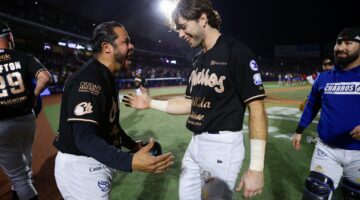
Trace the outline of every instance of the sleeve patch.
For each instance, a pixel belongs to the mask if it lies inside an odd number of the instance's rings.
[[[262,83],[262,81],[260,73],[255,73],[253,76],[254,84],[257,85],[261,85]]]
[[[101,91],[101,86],[95,84],[90,82],[80,82],[80,85],[78,91],[81,92],[87,92],[91,93],[95,95],[99,95]]]
[[[80,116],[94,112],[93,111],[92,109],[93,107],[90,102],[82,102],[78,104],[75,108],[74,113],[76,116]]]
[[[258,71],[258,66],[255,60],[251,60],[249,64],[249,65],[251,69],[251,70],[256,71]]]

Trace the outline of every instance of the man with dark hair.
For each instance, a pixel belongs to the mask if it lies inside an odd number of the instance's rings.
[[[332,193],[341,181],[341,185],[343,189],[344,199],[359,199],[360,195],[360,114],[360,28],[346,28],[338,35],[334,49],[335,63],[333,68],[320,74],[316,80],[309,95],[309,99],[293,137],[293,145],[295,149],[299,150],[301,146],[302,133],[315,117],[321,108],[321,113],[317,131],[319,136],[313,155],[310,168],[310,176],[306,179],[303,200],[322,199],[331,199]]]
[[[141,69],[137,69],[135,72],[134,83],[135,87],[136,91],[135,89],[137,95],[141,95],[144,92],[149,92],[149,90],[146,78],[142,75],[142,71]]]
[[[324,72],[332,69],[334,65],[333,62],[334,61],[330,58],[325,58],[324,60],[323,58],[322,65],[322,72]]]
[[[9,178],[11,180],[14,199],[26,200],[31,199],[33,200],[38,199],[38,195],[32,183],[31,156],[31,151],[36,129],[34,107],[36,99],[51,80],[51,76],[45,67],[34,57],[14,50],[14,40],[10,28],[4,23],[0,21],[0,167]],[[34,78],[36,81],[36,86],[31,85]]]
[[[136,142],[125,133],[119,123],[118,93],[115,82],[115,76],[119,71],[128,69],[134,46],[130,43],[130,39],[125,27],[116,22],[106,22],[97,26],[93,33],[92,41],[94,45],[94,56],[67,80],[62,98],[60,121],[58,135],[55,139],[54,144],[59,150],[55,163],[55,176],[58,187],[64,199],[76,199],[80,200],[91,199],[109,199],[112,176],[114,169],[129,172],[134,170],[155,173],[166,171],[172,163],[173,157],[171,153],[164,154],[156,157],[149,154],[154,144],[154,140],[150,139],[149,144],[145,146],[140,142]],[[121,147],[125,147],[135,153],[121,151]]]
[[[245,154],[242,129],[245,109],[249,108],[249,123],[251,150],[249,168],[242,177],[236,191],[240,191],[244,187],[243,197],[247,198],[252,197],[262,192],[263,184],[263,174],[265,150],[267,135],[267,116],[263,101],[265,94],[256,58],[249,48],[234,39],[222,35],[219,31],[221,19],[218,13],[214,10],[210,1],[206,0],[180,0],[175,9],[172,16],[173,28],[179,32],[179,37],[187,42],[191,48],[200,47],[201,51],[195,57],[193,63],[193,70],[191,74],[184,98],[179,98],[166,101],[151,100],[147,94],[136,96],[126,96],[124,100],[128,105],[138,109],[151,108],[173,114],[190,114],[187,123],[187,128],[193,132],[192,139],[183,158],[180,177],[179,194],[181,200],[200,199],[231,199]],[[206,174],[206,180],[211,179],[211,186],[201,178],[201,174]]]
[[[322,72],[325,72],[332,69],[333,67],[333,62],[331,58],[327,57],[322,60]],[[306,97],[299,106],[299,110],[302,112],[304,111],[306,103],[308,102],[308,97]],[[311,140],[313,139],[309,140],[310,143],[317,140]],[[313,78],[312,81],[314,81]]]

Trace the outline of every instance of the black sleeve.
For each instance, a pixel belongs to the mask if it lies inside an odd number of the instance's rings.
[[[121,140],[121,142],[122,146],[123,146],[130,150],[134,150],[134,149],[137,145],[135,141],[125,133],[125,132],[121,127],[120,125],[119,129]]]
[[[76,147],[77,148],[86,155],[91,157],[102,163],[107,166],[112,168],[127,172],[132,172],[132,161],[133,155],[129,153],[122,151],[110,145],[97,134],[97,126],[94,124],[83,122],[75,122],[72,123],[74,139]]]
[[[36,78],[39,72],[45,70],[46,70],[46,69],[42,63],[36,58],[32,56],[28,55],[28,59],[26,68],[27,72],[27,73],[31,74],[33,78]]]
[[[79,82],[74,80],[74,82],[69,89],[69,93],[68,96],[72,98],[68,98],[68,108],[67,106],[68,117],[67,121],[76,122],[74,121],[84,122],[88,122],[93,123],[99,125],[101,121],[105,115],[105,107],[106,97],[104,92],[95,93],[87,92],[81,92],[82,87]],[[95,82],[94,82],[90,83],[96,86],[101,85]]]
[[[230,56],[231,57],[229,66],[232,80],[233,81],[239,96],[244,103],[248,103],[254,100],[258,99],[262,99],[266,97],[260,73],[259,67],[257,63],[254,55],[251,50],[244,46],[243,47],[235,46],[231,49]]]

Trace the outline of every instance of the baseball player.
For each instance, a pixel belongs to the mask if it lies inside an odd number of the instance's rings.
[[[333,62],[331,58],[325,58],[324,60],[323,58],[322,65],[322,72],[324,72],[332,69],[333,67]],[[299,109],[301,112],[304,111],[305,106],[308,100],[308,96],[299,106]],[[313,83],[314,80],[311,80],[313,81],[309,83],[312,83],[311,86]]]
[[[34,57],[14,50],[14,41],[12,33],[8,25],[0,21],[0,164],[1,168],[11,181],[14,199],[38,199],[38,195],[32,183],[31,156],[31,151],[36,129],[35,122],[35,114],[33,109],[37,98],[45,87],[51,80],[51,76],[44,66]],[[35,89],[32,83],[34,78],[36,81]]]
[[[145,77],[141,75],[142,71],[141,69],[137,69],[135,73],[134,84],[135,84],[136,92],[137,95],[141,95],[143,91],[145,92],[149,92],[148,87],[147,81],[146,81]]]
[[[151,138],[149,144],[143,147],[141,142],[136,142],[125,133],[119,123],[118,93],[115,82],[115,75],[121,70],[127,70],[129,65],[134,46],[130,43],[130,39],[125,27],[114,21],[100,24],[94,29],[92,40],[94,48],[94,56],[67,80],[62,99],[58,136],[54,141],[55,147],[59,150],[55,162],[55,177],[57,185],[64,199],[78,200],[97,199],[109,199],[112,176],[115,169],[127,172],[135,170],[156,173],[166,171],[172,163],[173,157],[171,153],[164,154],[156,157],[149,155],[155,141]],[[135,154],[122,151],[121,146],[136,152]]]
[[[320,119],[317,130],[319,135],[319,139],[316,145],[313,155],[310,168],[310,176],[306,179],[303,199],[309,200],[316,199],[330,199],[333,191],[338,187],[340,180],[345,199],[359,199],[360,195],[360,103],[360,28],[346,28],[338,35],[334,49],[335,65],[331,70],[321,73],[316,80],[313,86],[307,103],[293,138],[293,145],[298,151],[301,147],[301,143],[302,133],[321,109]]]
[[[185,153],[182,163],[179,188],[179,196],[181,200],[195,200],[206,197],[208,199],[231,199],[237,179],[245,154],[242,129],[245,109],[249,108],[249,118],[251,153],[251,160],[249,168],[242,177],[236,191],[240,191],[244,187],[243,197],[248,198],[261,193],[263,186],[263,173],[265,149],[267,134],[267,117],[263,101],[265,94],[258,66],[254,55],[245,45],[231,38],[224,36],[219,32],[221,21],[220,17],[208,0],[180,0],[171,17],[180,38],[185,40],[191,48],[200,47],[201,51],[196,56],[193,61],[193,69],[191,73],[184,98],[165,101],[151,100],[147,94],[136,96],[126,96],[124,100],[127,105],[138,109],[151,108],[172,114],[190,114],[186,126],[194,133]],[[206,184],[200,175],[204,173],[210,175],[209,180],[214,183],[227,183],[225,184]],[[210,185],[219,186],[210,189]]]

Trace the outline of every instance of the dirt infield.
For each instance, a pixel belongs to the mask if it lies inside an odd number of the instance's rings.
[[[43,110],[38,117],[37,122],[37,128],[35,141],[33,145],[33,159],[32,163],[34,184],[38,191],[40,200],[57,200],[62,199],[56,185],[55,180],[53,173],[54,169],[54,161],[57,150],[53,147],[52,142],[54,138],[54,134],[46,117]],[[0,170],[0,200],[11,200],[12,198],[10,188],[10,184],[5,174]],[[54,96],[44,97],[43,100],[43,108],[54,103],[59,103],[60,99],[59,95],[52,95]]]

